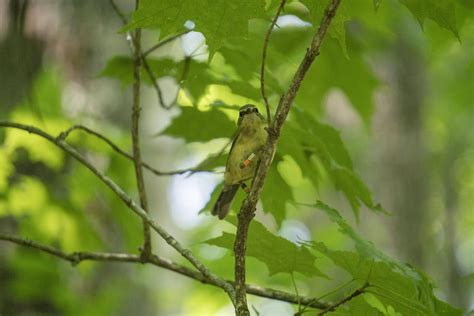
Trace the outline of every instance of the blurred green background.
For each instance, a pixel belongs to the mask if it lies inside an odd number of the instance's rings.
[[[438,287],[434,292],[452,305],[466,309],[474,307],[474,27],[473,2],[457,0],[455,31],[428,18],[420,24],[409,9],[396,1],[384,0],[375,13],[371,0],[350,1],[351,12],[341,12],[351,18],[341,26],[347,31],[344,37],[328,37],[297,98],[295,106],[339,130],[359,176],[390,215],[376,214],[361,206],[358,221],[345,197],[335,191],[329,176],[317,162],[311,170],[303,169],[287,147],[276,157],[277,175],[268,180],[268,193],[281,198],[263,202],[265,208],[282,208],[278,213],[258,211],[257,218],[271,230],[292,241],[313,239],[342,250],[349,245],[335,226],[314,209],[296,206],[288,201],[311,203],[319,199],[337,207],[363,235],[387,254],[424,270]],[[74,124],[83,124],[105,134],[126,150],[131,152],[130,117],[132,107],[130,49],[125,33],[118,33],[122,25],[107,1],[0,0],[0,119],[35,125],[55,135]],[[250,33],[245,42],[230,39],[209,59],[203,35],[193,31],[152,52],[151,57],[167,62],[152,64],[167,104],[180,103],[167,110],[158,104],[156,93],[143,73],[141,128],[142,159],[162,171],[192,167],[225,145],[235,126],[237,105],[254,102],[263,110],[256,78],[267,21],[250,21]],[[142,238],[141,221],[95,176],[53,145],[19,130],[0,129],[0,231],[29,238],[70,251],[84,250],[137,253]],[[234,312],[224,292],[159,268],[138,264],[84,262],[76,267],[44,254],[0,241],[0,315],[230,315]],[[146,185],[153,217],[200,257],[214,272],[231,279],[233,275],[232,252],[202,243],[230,228],[229,223],[217,221],[205,211],[212,192],[223,176],[221,172],[159,177],[145,171]],[[275,105],[298,64],[313,32],[310,23],[314,21],[294,2],[281,17],[269,48],[267,84],[271,103]],[[134,165],[94,138],[75,131],[68,141],[136,199]],[[291,278],[286,275],[267,276],[265,264],[249,257],[249,282],[294,292]],[[332,281],[295,274],[298,292],[314,296],[334,288]],[[290,304],[249,296],[249,303],[263,315],[288,315],[295,312]],[[182,263],[183,259],[154,234],[154,252]],[[149,48],[159,40],[159,30],[143,33],[143,47]],[[199,114],[210,110],[217,111],[212,121],[199,121]],[[131,1],[116,1],[126,13],[134,11]],[[331,272],[331,262],[318,260],[318,269]],[[335,275],[335,280],[344,281],[344,276]]]

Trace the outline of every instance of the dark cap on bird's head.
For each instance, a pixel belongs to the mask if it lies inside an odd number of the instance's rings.
[[[259,113],[257,107],[255,105],[251,104],[247,104],[243,106],[239,109],[239,117],[242,117],[247,114],[252,113]]]

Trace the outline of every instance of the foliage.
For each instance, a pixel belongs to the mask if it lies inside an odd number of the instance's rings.
[[[277,273],[285,273],[290,274],[297,272],[309,277],[314,276],[326,276],[313,265],[316,257],[310,253],[308,249],[304,246],[299,247],[286,239],[275,235],[270,232],[259,222],[253,221],[250,227],[247,246],[247,255],[253,257],[266,264],[268,268],[269,274],[271,276]],[[221,237],[214,238],[206,241],[206,243],[220,247],[229,249],[233,249],[235,234],[224,232]],[[236,226],[236,218],[230,220]]]
[[[461,0],[344,1],[330,28],[319,56],[304,80],[279,140],[278,148],[261,196],[261,209],[268,216],[251,222],[247,245],[247,255],[252,258],[249,267],[267,267],[255,277],[257,281],[291,288],[291,278],[297,277],[306,288],[324,290],[338,284],[341,275],[350,275],[351,285],[337,292],[340,299],[368,282],[363,294],[338,307],[331,315],[461,315],[462,311],[440,300],[434,293],[435,285],[422,271],[387,255],[361,236],[340,211],[322,202],[323,191],[338,192],[345,200],[338,209],[349,208],[357,220],[386,213],[378,203],[352,155],[347,139],[325,116],[325,106],[328,96],[335,91],[341,92],[357,118],[369,132],[375,105],[374,94],[385,85],[374,65],[394,39],[393,15],[413,16],[439,44],[441,58],[432,60],[434,77],[447,77],[452,69],[467,82],[472,82],[473,53],[459,48],[460,41],[472,49],[473,39],[462,34],[472,21],[458,13],[465,6]],[[173,52],[146,56],[151,70],[158,79],[170,78],[177,87],[175,110],[177,114],[159,134],[184,141],[187,146],[204,145],[207,150],[215,139],[230,139],[236,127],[237,109],[244,103],[254,103],[265,113],[260,91],[260,70],[263,39],[278,3],[274,1],[143,0],[121,32],[130,32],[140,27],[163,39],[175,35],[194,25],[193,31],[202,33],[208,46],[209,60],[205,61],[193,54],[175,57]],[[0,138],[0,219],[14,217],[19,221],[18,233],[70,251],[85,249],[125,249],[134,253],[141,240],[141,223],[113,193],[97,181],[95,176],[51,144],[20,131],[7,130]],[[89,304],[83,314],[113,314],[128,289],[113,285],[117,280],[105,275],[95,292],[77,298],[70,294],[72,286],[59,284],[80,277],[50,258],[35,259],[34,255],[20,251],[25,261],[14,255],[5,263],[9,270],[27,271],[23,278],[53,285],[32,287],[15,279],[8,279],[6,283],[16,304],[47,295],[56,299],[51,303],[58,312],[73,313],[75,305],[97,296],[96,302],[110,300],[109,304]],[[318,26],[328,1],[288,1],[284,14],[294,22],[275,29],[268,45],[265,88],[274,114],[280,97],[286,90],[311,38]],[[30,111],[32,99],[28,97],[5,117],[9,120],[40,126],[53,135],[58,135],[74,122],[64,117],[61,107],[62,74],[53,66],[38,74],[32,89],[39,105],[37,110]],[[433,84],[434,88],[435,122],[446,120],[443,130],[472,143],[468,119],[461,124],[449,115],[451,102],[468,118],[472,113],[472,92],[454,78]],[[67,141],[98,163],[106,174],[132,195],[136,193],[133,165],[97,140],[72,134]],[[288,240],[282,232],[296,209],[302,213],[297,219],[304,223],[307,206],[322,212],[341,236],[335,238],[343,250],[336,250],[326,242],[312,241],[314,233],[310,231],[308,240]],[[133,84],[133,59],[128,55],[115,55],[110,57],[95,80],[110,78],[118,81],[125,91]],[[190,240],[207,240],[193,248],[205,247],[233,250],[236,218],[230,216],[231,232],[223,231],[215,238],[215,222],[190,233]],[[111,121],[97,124],[104,134],[112,134],[121,148],[130,148],[128,131]],[[204,260],[211,268],[221,274],[231,274],[229,251],[222,257]],[[223,170],[226,156],[207,155],[199,165],[214,170]],[[289,175],[302,173],[302,183],[307,193],[304,198],[315,203],[298,203],[302,194]],[[218,183],[201,213],[208,214],[223,185]],[[246,195],[240,190],[233,205],[234,214],[238,210]],[[96,266],[85,266],[80,273],[86,274],[99,271]],[[141,75],[150,90],[152,80],[143,68]],[[310,217],[319,219],[319,213],[311,212]],[[331,286],[323,287],[318,283],[324,281]],[[310,292],[315,298],[322,293]],[[352,241],[353,249],[345,249]],[[294,162],[289,168],[286,160]]]

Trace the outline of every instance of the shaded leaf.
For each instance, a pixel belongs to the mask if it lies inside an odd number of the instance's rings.
[[[378,212],[384,212],[380,205],[376,205],[373,203],[372,196],[369,190],[363,181],[353,172],[347,169],[343,168],[334,168],[330,170],[331,174],[331,178],[334,183],[336,190],[341,191],[349,202],[357,218],[359,214],[359,210],[362,205],[363,204],[373,211]]]
[[[383,212],[382,208],[378,205],[374,204],[370,190],[353,170],[352,160],[337,130],[330,126],[319,122],[309,113],[295,106],[292,113],[294,114],[293,120],[287,122],[279,143],[279,154],[292,156],[299,165],[301,169],[306,171],[305,175],[317,188],[323,176],[322,172],[315,163],[315,160],[319,161],[338,191],[342,192],[350,204],[357,218],[358,216],[360,207],[363,205],[376,212]]]
[[[206,63],[199,62],[191,58],[177,61],[167,58],[147,58],[148,64],[156,79],[167,76],[173,77],[190,95],[196,101],[204,94],[208,85],[220,82],[210,74],[209,65]],[[116,79],[124,86],[132,85],[133,81],[133,59],[128,56],[122,56],[118,55],[113,57],[108,60],[106,65],[101,71],[98,76]],[[141,72],[141,76],[144,82],[151,86],[152,81],[148,73],[142,67]]]
[[[236,124],[229,120],[227,116],[221,111],[213,107],[208,111],[201,111],[194,107],[181,107],[182,113],[171,122],[171,125],[166,128],[161,134],[179,138],[183,138],[188,142],[206,142],[218,138],[231,137],[236,128]]]
[[[299,126],[304,129],[308,136],[304,138],[310,142],[314,142],[315,148],[322,146],[325,148],[318,151],[326,151],[328,155],[338,165],[342,166],[350,170],[353,169],[352,160],[340,136],[340,132],[333,127],[329,125],[318,122],[314,117],[314,116],[307,112],[298,108],[295,108],[294,112],[297,118]]]
[[[395,267],[395,266],[403,270],[405,267],[397,261],[387,256],[376,248],[372,243],[364,239],[356,232],[354,228],[350,226],[347,222],[336,209],[332,208],[320,201],[318,201],[313,205],[308,205],[319,209],[326,213],[330,220],[339,226],[340,231],[351,239],[352,239],[358,252],[363,256],[369,258],[382,260]]]
[[[119,80],[120,83],[124,86],[132,84],[133,80],[133,61],[131,57],[127,56],[114,56],[108,60],[106,65],[101,71],[98,76],[101,77],[107,77]]]
[[[309,277],[317,276],[326,277],[323,273],[316,268],[314,264],[316,257],[310,253],[308,249],[304,246],[298,246],[284,238],[273,234],[269,231],[259,222],[253,220],[250,225],[247,246],[247,256],[251,256],[264,263],[268,266],[270,276],[279,273],[286,273],[290,274],[297,272]],[[219,237],[205,241],[205,243],[232,250],[235,238],[235,234],[225,232]],[[233,217],[230,221],[235,225],[236,221]]]
[[[452,0],[445,0],[441,1],[437,0],[398,0],[408,8],[418,21],[422,27],[426,19],[430,19],[437,23],[440,26],[450,31],[458,38],[459,38],[458,30],[456,21],[455,2]]]
[[[237,2],[224,0],[183,0],[179,1],[171,0],[144,0],[140,2],[138,10],[133,13],[131,22],[123,28],[122,31],[129,31],[136,28],[160,29],[160,36],[164,37],[184,29],[185,22],[189,21],[193,21],[195,25],[195,30],[203,33],[207,42],[211,57],[217,49],[219,49],[228,38],[237,37],[242,38],[247,35],[249,19],[264,17],[265,0],[246,0]]]
[[[273,215],[279,226],[285,218],[286,212],[286,206],[287,202],[294,201],[291,187],[288,184],[282,177],[277,168],[279,162],[282,159],[277,155],[274,160],[265,180],[265,185],[261,197],[262,202],[264,211]]]
[[[329,29],[329,34],[338,41],[342,49],[345,56],[348,57],[347,51],[346,40],[346,36],[345,23],[349,18],[346,12],[345,2],[342,2],[338,9],[337,13],[331,22]],[[319,26],[323,16],[325,10],[330,0],[319,1],[309,0],[300,0],[309,10],[310,14],[310,20],[316,30]]]
[[[374,108],[373,101],[373,93],[378,84],[378,81],[369,67],[363,59],[361,53],[351,49],[351,59],[349,60],[342,55],[334,40],[327,38],[317,62],[313,64],[308,73],[306,78],[303,82],[296,100],[298,104],[309,111],[320,105],[327,93],[332,88],[339,88],[348,98],[355,109],[366,124],[368,123]]]
[[[393,315],[397,312],[403,315],[434,315],[450,313],[449,315],[461,315],[462,311],[440,301],[434,296],[433,289],[433,285],[418,271],[406,265],[403,270],[393,266],[390,262],[373,260],[357,253],[346,251],[336,251],[330,250],[322,243],[314,243],[313,248],[326,256],[334,262],[337,266],[350,273],[359,284],[370,283],[367,292],[373,294],[381,302],[388,312],[388,315]]]

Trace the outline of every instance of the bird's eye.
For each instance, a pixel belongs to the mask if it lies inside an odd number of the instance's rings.
[[[243,112],[239,112],[239,117],[243,117]]]
[[[258,109],[257,108],[253,108],[253,112],[254,112],[258,113]]]

